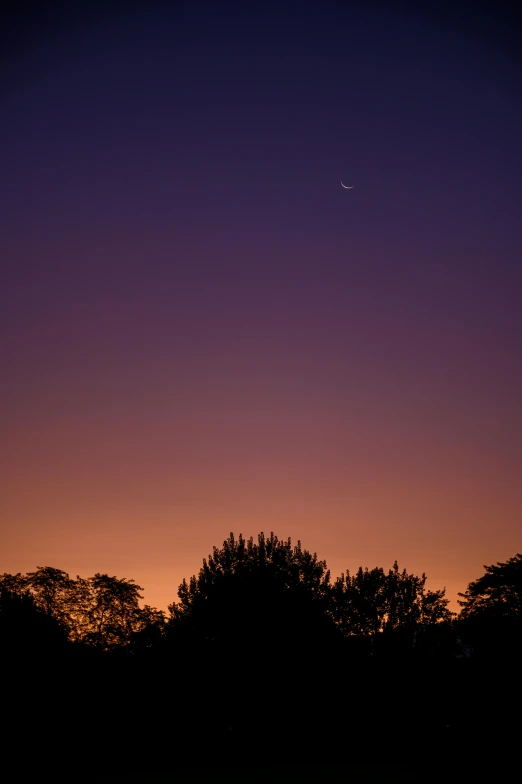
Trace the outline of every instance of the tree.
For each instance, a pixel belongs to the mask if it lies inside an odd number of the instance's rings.
[[[448,601],[445,597],[445,590],[430,591],[425,589],[426,575],[417,576],[400,570],[396,561],[386,575],[382,568],[369,569],[360,567],[353,577],[348,570],[332,585],[331,598],[332,616],[345,635],[361,635],[375,637],[379,633],[385,633],[388,640],[392,635],[410,647],[414,646],[418,631],[428,626],[451,621],[452,613],[447,609]]]
[[[499,562],[495,565],[484,566],[485,574],[476,580],[469,583],[466,592],[457,594],[463,598],[457,602],[462,606],[461,618],[465,619],[473,615],[484,614],[497,618],[522,619],[522,554],[517,554],[503,563]]]
[[[85,645],[103,650],[129,647],[132,651],[149,647],[161,637],[165,621],[164,613],[147,605],[141,609],[139,605],[141,587],[135,584],[133,580],[119,579],[105,574],[97,574],[90,578],[71,579],[66,572],[52,567],[37,567],[36,571],[23,576],[5,574],[0,577],[0,588],[18,596],[29,595],[37,608],[44,614],[51,617],[65,629],[69,640],[78,646]]]
[[[522,649],[522,554],[517,554],[505,562],[499,562],[495,565],[484,566],[485,572],[480,578],[469,583],[466,591],[460,594],[459,604],[462,608],[459,618],[459,630],[463,639],[471,648],[475,656],[498,657],[504,659],[519,656]]]
[[[65,628],[54,618],[38,607],[33,596],[27,591],[11,591],[6,586],[7,581],[2,581],[0,588],[0,655],[22,657],[28,656],[54,654],[64,650],[67,642],[67,633]]]
[[[140,614],[139,599],[143,598],[139,592],[143,589],[132,580],[98,573],[87,581],[90,592],[90,602],[88,612],[89,625],[86,637],[89,642],[106,650],[110,650],[126,644],[130,639],[133,632],[137,630]]]
[[[79,646],[92,644],[92,620],[91,615],[93,599],[93,594],[90,579],[78,576],[71,584],[71,599],[69,609],[69,637],[72,642],[78,644]]]
[[[334,628],[327,614],[327,605],[330,575],[325,562],[318,559],[316,554],[303,549],[300,542],[293,547],[290,539],[281,541],[272,532],[268,538],[261,531],[255,543],[253,537],[246,541],[240,533],[237,541],[232,532],[221,548],[214,547],[211,555],[205,559],[198,575],[182,582],[178,590],[179,602],[169,605],[170,616],[169,629],[206,645],[223,648],[229,647],[257,649],[283,642],[287,645],[305,640],[313,646],[319,629],[326,634]]]
[[[164,612],[146,604],[138,613],[134,627],[129,640],[129,648],[131,652],[136,653],[150,650],[159,646],[162,641],[166,621]]]
[[[65,626],[69,626],[69,613],[73,591],[73,582],[67,573],[57,568],[37,566],[37,570],[27,574],[25,579],[34,597],[36,605],[42,609],[46,614],[52,616]]]
[[[7,573],[2,574],[0,577],[0,590],[5,590],[12,594],[19,595],[25,594],[28,589],[28,578],[20,573],[14,575]]]
[[[388,573],[386,581],[387,611],[384,624],[384,629],[391,629],[399,627],[412,627],[428,625],[451,620],[454,614],[446,608],[450,600],[445,598],[445,589],[433,591],[425,589],[427,577],[424,572],[420,577],[407,573],[406,569],[400,572],[396,561]]]
[[[374,634],[381,630],[386,613],[386,577],[383,568],[375,568],[370,570],[360,567],[353,577],[348,570],[337,579],[332,588],[332,598],[331,603],[333,617],[345,635],[352,635],[361,634],[365,635]]]

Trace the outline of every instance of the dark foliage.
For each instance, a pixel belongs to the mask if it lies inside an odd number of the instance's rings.
[[[94,648],[104,651],[140,650],[151,645],[160,638],[165,621],[164,613],[146,605],[140,609],[141,589],[134,581],[98,573],[87,579],[79,578],[73,580],[64,571],[51,567],[37,567],[36,571],[23,576],[6,574],[0,576],[0,587],[20,597],[29,595],[42,613],[57,622],[66,632],[66,638],[76,647],[90,650]]]
[[[522,554],[517,554],[506,562],[488,566],[484,566],[485,572],[481,577],[469,584],[466,592],[459,594],[462,609],[459,618],[459,633],[476,657],[492,659],[520,661],[522,654]]]
[[[25,657],[39,657],[62,654],[66,650],[67,638],[67,630],[60,622],[40,609],[29,592],[14,592],[4,586],[0,586],[0,656],[4,658]]]
[[[198,577],[193,576],[188,584],[184,579],[178,591],[179,603],[170,605],[168,636],[182,644],[186,639],[204,650],[206,655],[228,655],[232,650],[235,656],[264,653],[268,657],[275,646],[281,656],[294,657],[297,651],[318,656],[323,645],[337,636],[338,631],[328,612],[330,576],[325,563],[298,544],[292,548],[291,540],[281,541],[273,533],[267,538],[261,532],[256,543],[252,538],[247,541],[240,535],[236,542],[233,534],[204,561]]]
[[[469,779],[475,760],[469,760],[470,749],[481,748],[481,766],[495,764],[497,778],[520,731],[520,721],[511,709],[519,699],[518,659],[504,655],[506,643],[513,648],[520,631],[520,555],[486,571],[463,595],[463,616],[455,621],[442,591],[426,591],[425,579],[398,569],[360,569],[331,583],[326,563],[297,543],[260,534],[256,541],[232,535],[204,561],[199,574],[179,585],[179,601],[170,606],[167,624],[161,612],[139,604],[141,588],[132,581],[100,574],[74,580],[58,569],[42,567],[27,575],[5,575],[0,578],[0,638],[4,682],[13,684],[4,701],[6,761],[19,742],[21,729],[36,770],[52,770],[55,777],[70,776],[71,767],[93,778],[144,777],[185,766],[184,777],[204,765],[225,771],[302,764],[323,766],[328,762],[370,772],[378,765],[387,780],[408,780],[400,771],[415,771],[414,780],[425,777],[427,768],[450,781],[455,771],[451,758],[457,748],[465,766],[456,778]]]
[[[401,656],[413,653],[423,655],[435,649],[441,650],[441,632],[444,625],[447,649],[448,631],[453,615],[448,609],[444,590],[431,591],[425,589],[426,575],[419,577],[400,570],[396,561],[387,574],[382,568],[366,569],[361,568],[352,576],[348,571],[335,581],[330,592],[330,603],[332,616],[339,627],[348,638],[354,635],[364,639],[369,653],[388,656],[397,654]]]

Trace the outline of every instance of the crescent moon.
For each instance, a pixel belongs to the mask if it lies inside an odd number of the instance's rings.
[[[350,189],[354,187],[355,186],[345,186],[342,182],[341,180],[341,183],[342,187],[346,189]]]

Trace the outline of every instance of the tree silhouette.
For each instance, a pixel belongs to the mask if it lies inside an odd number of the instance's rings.
[[[457,594],[463,598],[457,602],[462,606],[461,617],[465,618],[475,615],[485,613],[492,616],[513,619],[522,619],[522,554],[517,554],[506,562],[484,567],[486,573],[476,580],[469,583],[466,592]]]
[[[69,641],[79,646],[88,646],[112,652],[118,648],[126,648],[135,652],[149,647],[160,640],[165,620],[164,613],[148,605],[141,608],[139,604],[141,587],[135,584],[133,580],[122,579],[104,574],[97,574],[90,578],[71,579],[65,571],[51,567],[37,567],[37,571],[22,575],[3,574],[0,578],[0,589],[20,597],[30,595],[31,600],[42,613],[58,622],[66,630]]]
[[[459,593],[462,610],[459,619],[459,629],[465,641],[470,645],[477,655],[508,657],[517,657],[522,650],[522,554],[518,554],[504,562],[499,562],[495,565],[484,566],[485,572],[480,578],[469,583],[465,593]]]
[[[445,597],[445,590],[430,591],[425,589],[426,575],[416,576],[400,570],[396,561],[386,575],[382,568],[366,569],[361,568],[352,576],[348,571],[336,580],[332,587],[331,596],[331,608],[332,616],[345,635],[358,635],[371,636],[375,641],[377,633],[384,633],[384,637],[379,640],[382,647],[382,639],[389,641],[392,637],[408,647],[414,647],[418,633],[426,627],[443,622],[450,622],[453,614],[447,609],[448,601]]]
[[[77,628],[81,630],[80,641],[107,651],[128,648],[133,651],[149,647],[160,638],[165,620],[164,613],[148,605],[141,608],[138,601],[143,598],[139,591],[144,590],[131,579],[120,578],[98,573],[84,581],[80,578],[76,581],[78,594],[82,606],[82,610],[77,621]]]
[[[181,584],[166,627],[163,613],[147,605],[140,607],[142,588],[132,580],[103,574],[73,579],[59,569],[39,566],[34,573],[0,576],[0,651],[12,676],[19,662],[17,681],[24,684],[25,698],[11,707],[13,729],[23,721],[29,704],[33,713],[45,704],[46,726],[34,727],[33,740],[46,753],[58,737],[73,745],[82,736],[89,748],[96,748],[101,736],[110,736],[114,771],[127,759],[150,765],[152,743],[178,738],[178,758],[187,763],[206,749],[208,765],[238,758],[250,762],[250,739],[270,732],[262,762],[268,762],[291,747],[323,759],[333,748],[356,751],[368,741],[390,760],[402,748],[407,755],[412,704],[424,713],[422,733],[430,745],[443,748],[449,736],[502,749],[520,652],[521,591],[520,586],[521,555],[490,568],[462,594],[463,618],[454,623],[443,591],[426,590],[426,576],[410,574],[395,563],[391,569],[358,569],[352,576],[348,571],[332,584],[326,564],[300,545],[260,533],[256,540],[231,535],[204,560],[198,575]],[[133,710],[148,717],[144,744],[128,753],[128,718]],[[83,709],[73,722],[62,710],[72,687]],[[456,631],[474,649],[471,660],[456,657]],[[350,706],[339,721],[330,721],[341,706]],[[483,715],[503,721],[493,731]],[[64,656],[73,654],[74,666],[64,666]],[[104,700],[110,700],[111,710],[99,710]],[[388,717],[376,705],[390,706]],[[176,705],[165,719],[165,705]]]
[[[358,571],[352,576],[348,570],[335,581],[332,588],[332,615],[345,635],[355,634],[370,635],[381,631],[387,610],[386,589],[386,576],[382,568],[375,568],[370,570],[359,567]]]
[[[36,571],[28,573],[25,578],[35,600],[36,605],[42,609],[46,614],[52,616],[64,625],[69,625],[69,613],[70,605],[74,601],[73,592],[73,582],[67,573],[59,569],[47,566],[43,567],[38,566]]]
[[[299,542],[293,548],[290,540],[280,540],[272,533],[267,538],[262,531],[255,543],[253,537],[246,541],[241,534],[236,541],[232,532],[221,548],[213,547],[213,553],[204,561],[198,576],[192,576],[189,582],[184,579],[178,590],[179,602],[170,605],[170,630],[190,636],[201,644],[226,649],[232,646],[237,650],[247,647],[258,651],[276,646],[314,645],[319,629],[323,635],[334,632],[333,624],[327,614],[327,607],[330,575],[325,563],[303,548]]]
[[[139,613],[139,599],[143,597],[139,592],[142,588],[135,584],[133,580],[120,579],[104,574],[97,573],[89,581],[92,597],[89,610],[90,630],[87,636],[90,642],[105,649],[112,649],[123,644],[129,639],[133,629],[133,623]]]
[[[38,607],[32,595],[27,591],[11,591],[6,587],[7,579],[0,587],[0,655],[14,657],[54,655],[63,651],[67,641],[67,631],[57,620]]]
[[[26,593],[28,589],[28,581],[26,576],[19,573],[14,575],[7,573],[2,574],[4,575],[0,575],[0,590],[4,589],[13,594],[17,595],[21,595]]]
[[[396,561],[388,574],[386,580],[387,612],[384,624],[384,629],[390,629],[401,627],[433,624],[442,621],[450,621],[453,615],[447,608],[449,601],[445,597],[445,589],[434,591],[426,590],[425,585],[427,577],[424,573],[419,577],[408,573],[405,568],[401,573]]]
[[[137,614],[128,642],[129,650],[134,653],[139,653],[159,648],[162,641],[166,620],[164,612],[146,604]]]

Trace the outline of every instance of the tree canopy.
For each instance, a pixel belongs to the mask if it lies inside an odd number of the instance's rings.
[[[463,619],[472,616],[486,613],[493,616],[514,619],[522,619],[522,554],[518,554],[504,562],[499,562],[495,565],[484,566],[485,572],[481,577],[469,583],[466,592],[457,594],[462,598],[458,602],[462,608],[461,615]]]
[[[183,581],[178,590],[179,602],[169,605],[171,628],[179,632],[189,632],[203,642],[218,644],[240,644],[248,640],[261,644],[278,637],[282,641],[310,639],[319,625],[324,629],[334,626],[326,613],[330,576],[325,561],[319,560],[316,554],[303,549],[300,542],[293,546],[290,538],[281,541],[272,532],[268,538],[262,531],[255,542],[253,538],[247,540],[241,535],[236,539],[233,533],[204,560],[198,575]]]
[[[494,565],[484,566],[485,572],[481,577],[469,583],[466,591],[458,595],[462,598],[458,601],[462,608],[459,618],[459,627],[461,635],[476,656],[481,656],[505,659],[509,657],[518,658],[522,652],[522,554],[518,554],[504,562],[498,562]]]
[[[6,581],[0,585],[0,655],[15,656],[56,654],[64,651],[67,640],[67,633],[64,627],[53,617],[44,612],[36,603],[34,598],[28,590],[11,591]]]
[[[402,627],[422,626],[451,620],[453,614],[449,611],[444,589],[435,591],[426,590],[425,585],[427,576],[423,573],[420,577],[407,573],[406,569],[400,570],[396,561],[391,569],[386,574],[383,568],[365,569],[361,568],[352,576],[348,570],[337,579],[332,588],[332,604],[334,618],[347,634],[372,634]]]
[[[334,748],[357,755],[362,747],[377,749],[388,765],[399,753],[412,756],[418,748],[444,750],[447,739],[474,749],[478,737],[483,745],[491,744],[493,726],[504,749],[506,727],[517,697],[510,694],[519,671],[521,618],[520,555],[490,568],[461,595],[462,617],[455,620],[443,590],[428,590],[426,574],[414,575],[395,562],[391,568],[368,567],[346,572],[332,583],[326,562],[297,543],[262,533],[255,539],[232,534],[204,560],[198,573],[179,585],[177,602],[171,603],[167,623],[162,611],[143,604],[143,589],[134,580],[101,573],[73,579],[64,570],[42,565],[27,574],[0,575],[0,667],[17,684],[15,700],[4,711],[18,744],[20,727],[32,729],[44,752],[59,744],[74,748],[79,741],[95,756],[96,776],[104,769],[97,752],[112,749],[115,775],[126,761],[134,769],[139,759],[146,773],[155,759],[166,760],[156,752],[176,740],[175,758],[191,765],[205,753],[209,762],[235,760],[243,753],[246,765],[252,761],[252,738],[266,738],[258,757],[264,763],[298,747],[302,759],[311,754],[322,761]],[[72,714],[66,709],[72,692],[81,709]],[[134,724],[140,728],[140,743],[135,742]],[[73,666],[64,666],[66,656],[74,657]],[[504,694],[504,709],[499,712],[499,696]],[[27,723],[27,716],[46,718]],[[412,716],[423,716],[416,726]]]
[[[64,629],[70,642],[109,651],[126,647],[147,646],[157,637],[165,622],[164,613],[147,605],[142,608],[139,604],[141,587],[132,580],[98,573],[92,577],[71,579],[67,573],[59,569],[39,566],[35,571],[24,576],[20,574],[13,575],[7,574],[0,576],[0,588],[18,597],[29,596],[35,607],[42,613],[51,618]]]
[[[24,617],[33,630],[46,626],[74,646],[102,652],[135,652],[168,647],[175,640],[196,648],[228,651],[246,647],[267,650],[276,646],[315,652],[343,639],[351,649],[387,655],[391,650],[423,649],[455,651],[456,632],[476,652],[503,641],[501,645],[516,648],[522,620],[522,555],[518,554],[506,562],[484,567],[486,573],[468,585],[466,592],[459,594],[462,610],[458,620],[449,609],[445,591],[426,589],[427,575],[413,575],[396,563],[386,571],[382,567],[360,568],[352,574],[348,570],[332,583],[326,562],[300,544],[261,532],[256,539],[232,534],[204,560],[198,574],[179,584],[177,601],[169,605],[168,623],[162,611],[142,603],[144,589],[133,580],[99,573],[87,578],[71,578],[64,570],[44,565],[27,574],[5,574],[0,577],[3,606],[3,628],[15,632]]]

